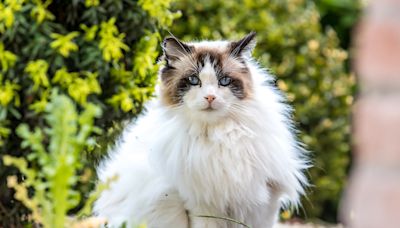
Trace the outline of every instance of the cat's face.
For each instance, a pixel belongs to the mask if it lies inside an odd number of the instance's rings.
[[[161,70],[161,95],[164,104],[172,107],[185,109],[190,116],[207,121],[217,121],[221,118],[226,117],[241,107],[241,104],[252,96],[252,78],[245,59],[249,57],[251,50],[254,46],[253,38],[255,34],[251,33],[239,41],[233,42],[206,42],[186,44],[174,38],[166,38],[163,43],[164,57],[166,63],[165,67]]]

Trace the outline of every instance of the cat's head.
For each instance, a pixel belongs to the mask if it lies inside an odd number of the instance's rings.
[[[247,59],[251,57],[251,52],[255,45],[255,33],[251,33],[240,40],[231,42],[225,41],[206,41],[194,43],[185,43],[174,37],[170,37],[165,39],[162,46],[164,53],[165,66],[160,70],[161,84],[161,96],[163,104],[169,107],[183,109],[190,116],[206,121],[217,121],[228,116],[241,107],[246,100],[252,98],[253,88],[253,82]]]

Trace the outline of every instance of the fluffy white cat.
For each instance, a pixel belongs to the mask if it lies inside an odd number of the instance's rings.
[[[283,206],[298,205],[300,196],[307,181],[303,173],[308,166],[303,150],[296,140],[291,118],[291,108],[285,103],[285,99],[272,83],[273,79],[265,70],[260,69],[251,57],[251,52],[255,45],[253,32],[238,41],[208,41],[184,43],[173,37],[164,39],[163,46],[165,65],[160,71],[160,84],[157,97],[146,106],[148,111],[127,127],[114,149],[98,169],[99,180],[103,182],[116,174],[120,178],[111,184],[110,189],[103,192],[95,204],[94,210],[97,216],[108,218],[109,227],[117,227],[126,222],[128,227],[144,222],[151,228],[225,228],[244,227],[237,223],[218,218],[208,218],[207,216],[230,218],[243,223],[253,228],[270,228],[277,221],[279,209]]]

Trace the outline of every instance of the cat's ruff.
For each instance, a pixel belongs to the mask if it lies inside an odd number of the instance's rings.
[[[281,94],[272,84],[273,78],[265,71],[259,68],[250,56],[254,35],[250,34],[238,42],[216,41],[184,44],[174,38],[166,39],[163,45],[167,65],[160,73],[161,82],[159,94],[160,98],[152,101],[147,105],[147,112],[126,128],[118,143],[98,169],[99,180],[103,182],[117,174],[119,179],[111,184],[110,189],[103,192],[95,204],[94,211],[98,216],[107,218],[110,226],[116,227],[126,221],[129,226],[146,221],[149,228],[230,228],[244,226],[218,219],[198,217],[196,215],[227,217],[240,221],[254,228],[265,228],[272,227],[278,217],[278,210],[284,205],[297,205],[304,186],[307,182],[303,172],[307,165],[303,152],[294,135],[290,118],[290,108]],[[192,75],[197,78],[187,79]]]

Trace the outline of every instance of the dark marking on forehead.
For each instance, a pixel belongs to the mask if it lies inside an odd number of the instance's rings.
[[[205,50],[199,50],[199,51],[195,53],[194,59],[196,60],[197,64],[199,67],[198,71],[200,71],[202,69],[208,60],[216,71],[217,72],[221,71],[223,67],[223,64],[224,54],[211,50],[206,50],[208,49]]]

